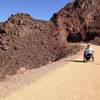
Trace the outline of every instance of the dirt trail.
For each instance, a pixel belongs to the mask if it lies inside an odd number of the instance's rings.
[[[94,46],[93,44],[93,48],[95,49],[95,62],[93,63],[85,63],[81,62],[82,59],[80,55],[80,58],[74,59],[71,63],[63,65],[63,66],[58,68],[48,74],[42,78],[32,83],[31,85],[27,86],[23,89],[18,90],[14,92],[8,96],[0,100],[100,100],[100,46]],[[66,60],[65,61],[66,63]]]

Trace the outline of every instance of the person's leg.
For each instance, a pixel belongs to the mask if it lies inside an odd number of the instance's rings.
[[[91,56],[92,61],[94,61],[94,55],[92,53]]]
[[[84,53],[83,58],[84,62],[86,62],[86,58]]]

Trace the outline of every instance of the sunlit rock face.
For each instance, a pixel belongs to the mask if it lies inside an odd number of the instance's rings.
[[[54,14],[52,18],[51,19],[55,24],[57,26],[57,30],[60,31],[58,32],[64,35],[69,39],[67,40],[72,42],[83,41],[87,41],[92,40],[97,36],[99,36],[100,38],[100,0],[76,0],[68,4],[58,12]]]

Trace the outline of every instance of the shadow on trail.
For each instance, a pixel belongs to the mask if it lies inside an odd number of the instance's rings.
[[[85,63],[83,60],[64,60],[67,62],[74,62]]]
[[[96,63],[94,62],[95,65],[100,66],[100,63]]]
[[[65,62],[73,62],[84,63],[88,63],[83,61],[84,60],[65,60]],[[94,62],[92,63],[94,64],[100,66],[100,63]],[[89,62],[91,63],[93,62]]]

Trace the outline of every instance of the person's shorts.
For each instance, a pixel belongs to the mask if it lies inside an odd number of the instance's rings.
[[[89,58],[93,57],[93,54],[91,53],[87,54],[84,54],[84,57],[88,56],[87,55],[91,57]]]

